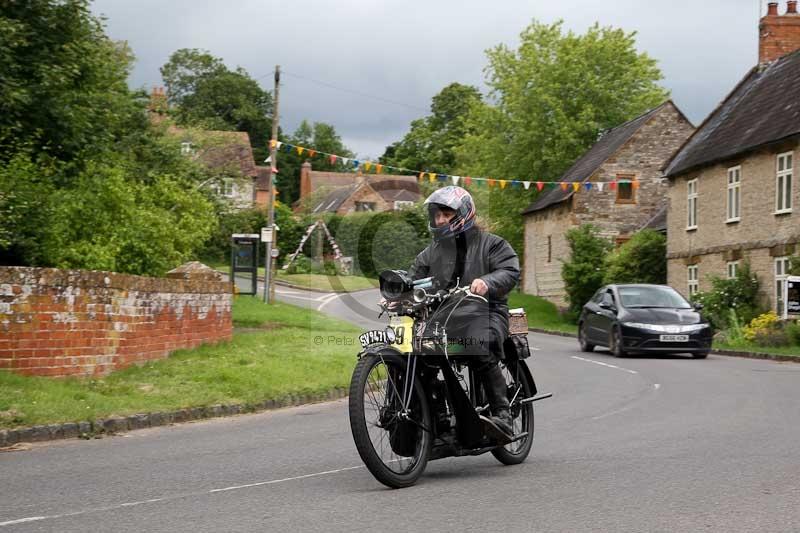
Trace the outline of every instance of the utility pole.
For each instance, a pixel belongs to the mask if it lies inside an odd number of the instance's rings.
[[[264,292],[264,301],[271,304],[274,298],[272,272],[272,245],[276,238],[276,233],[274,230],[274,190],[273,181],[275,173],[277,169],[277,142],[279,118],[279,95],[280,73],[280,66],[276,64],[274,79],[274,96],[272,130],[270,146],[270,162],[271,168],[268,183],[268,196],[269,200],[268,209],[268,225],[273,238],[266,243],[265,279]]]

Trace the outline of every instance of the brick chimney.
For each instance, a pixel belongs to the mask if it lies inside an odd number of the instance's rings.
[[[800,48],[800,15],[797,11],[797,0],[788,0],[786,12],[783,16],[778,14],[778,2],[769,2],[768,7],[768,13],[760,20],[759,29],[759,63],[763,64],[771,62]]]
[[[301,167],[300,178],[300,199],[304,198],[311,193],[311,186],[310,173],[312,168],[311,164],[308,160],[303,163]]]

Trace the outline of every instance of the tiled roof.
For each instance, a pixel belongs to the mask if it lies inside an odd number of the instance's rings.
[[[686,142],[666,166],[664,173],[669,177],[684,173],[695,168],[728,159],[753,149],[800,134],[800,49],[767,65],[753,68]]]
[[[608,131],[556,181],[563,182],[584,182],[612,155],[620,148],[654,115],[664,107],[671,104],[670,100],[659,106],[627,122]],[[521,213],[524,215],[534,212],[563,201],[571,197],[574,191],[570,186],[565,192],[559,186],[546,191]]]
[[[271,173],[271,168],[269,167],[255,165],[256,174],[256,178],[255,185],[256,190],[268,191],[269,187],[269,183],[268,181]]]
[[[334,189],[320,202],[316,205],[312,211],[314,213],[334,212],[338,210],[341,205],[364,183],[360,182],[347,187],[338,187]]]

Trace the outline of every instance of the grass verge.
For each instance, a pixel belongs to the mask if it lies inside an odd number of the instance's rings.
[[[577,334],[577,325],[571,323],[565,320],[553,303],[539,297],[522,293],[512,292],[509,296],[509,309],[518,308],[520,307],[525,308],[529,327],[533,328]]]
[[[169,358],[122,370],[102,378],[84,378],[54,379],[22,376],[0,370],[0,429],[51,423],[86,421],[117,415],[121,416],[219,404],[247,404],[286,397],[291,394],[310,394],[324,392],[336,387],[347,387],[356,361],[358,328],[314,311],[279,303],[268,307],[256,298],[243,296],[236,299],[233,309],[234,324],[239,330],[230,342],[175,352]]]
[[[736,351],[743,352],[748,352],[763,353],[781,355],[787,355],[797,357],[800,361],[800,347],[796,346],[780,347],[766,347],[748,343],[742,343],[738,344],[734,343],[728,343],[714,342],[713,347],[716,349]]]
[[[378,280],[360,276],[331,276],[323,274],[287,274],[278,270],[276,279],[296,286],[325,291],[336,292],[351,292],[378,287]],[[215,264],[213,268],[221,272],[230,273],[230,265]],[[264,277],[264,267],[258,267],[258,276]]]

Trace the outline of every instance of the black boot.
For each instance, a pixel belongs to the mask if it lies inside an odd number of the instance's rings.
[[[488,400],[492,415],[488,417],[482,417],[485,423],[486,429],[489,434],[501,442],[508,442],[513,435],[512,421],[509,409],[509,401],[507,395],[507,383],[498,364],[494,364],[481,372],[481,377]]]

